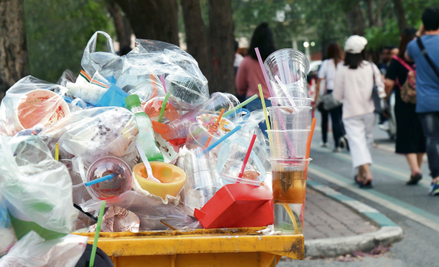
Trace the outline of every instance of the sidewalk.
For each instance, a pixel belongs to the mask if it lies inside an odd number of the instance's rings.
[[[310,257],[334,257],[351,253],[355,251],[363,251],[367,252],[371,250],[376,246],[381,245],[388,246],[403,239],[403,229],[377,210],[342,194],[326,186],[320,184],[309,179],[307,183],[307,190],[305,216],[303,235],[305,239],[305,256]]]

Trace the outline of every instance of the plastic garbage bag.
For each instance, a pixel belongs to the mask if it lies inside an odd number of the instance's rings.
[[[16,241],[15,233],[12,227],[10,218],[7,209],[5,201],[4,201],[2,196],[0,193],[0,241],[1,239],[0,246],[0,257],[1,257],[8,252],[11,247],[13,246]]]
[[[66,167],[61,163],[55,160],[43,140],[37,136],[22,136],[18,137],[0,137],[0,177],[0,192],[4,196],[8,210],[11,216],[11,222],[19,239],[25,235],[29,230],[34,230],[45,239],[59,238],[71,232],[78,213],[73,207],[72,196],[72,183]]]
[[[67,69],[66,69],[56,83],[62,86],[66,87],[66,83],[68,82],[75,83],[76,81],[76,77],[74,73],[71,70]]]
[[[0,135],[14,136],[19,131],[31,128],[37,124],[41,124],[46,126],[54,124],[60,119],[66,116],[70,113],[69,107],[62,97],[67,90],[66,88],[60,85],[49,83],[31,76],[26,76],[13,85],[7,92],[1,103],[0,110]]]
[[[177,203],[170,203],[164,204],[162,200],[155,197],[145,195],[135,191],[127,191],[121,199],[121,200],[116,203],[106,203],[106,207],[117,206],[128,210],[135,213],[140,219],[140,231],[153,230],[165,230],[169,228],[163,222],[167,223],[177,229],[194,229],[200,227],[198,221],[189,215],[190,213],[182,204],[174,205]],[[92,212],[100,209],[100,202],[93,199],[81,204],[81,206],[85,212]]]
[[[0,259],[0,267],[40,267],[53,266],[74,267],[84,252],[87,244],[88,237],[75,235],[68,235],[58,239],[48,240],[46,241],[33,231],[31,231],[14,245],[9,252],[9,253]]]

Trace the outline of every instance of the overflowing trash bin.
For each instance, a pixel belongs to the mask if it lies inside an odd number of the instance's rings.
[[[306,177],[313,126],[310,115],[310,99],[306,98],[306,75],[309,69],[308,61],[301,52],[286,48],[275,52],[261,66],[271,93],[272,108],[249,112],[244,105],[257,98],[269,98],[261,93],[241,103],[232,94],[219,92],[209,95],[208,82],[191,56],[175,45],[151,40],[137,40],[135,49],[123,56],[116,55],[110,35],[97,31],[85,47],[79,75],[75,78],[68,69],[55,85],[31,76],[24,77],[8,90],[0,106],[0,233],[1,239],[0,266],[105,266],[105,259],[95,255],[108,254],[114,266],[162,266],[206,266],[207,262],[214,262],[218,265],[249,266],[274,266],[281,256],[304,259],[304,247],[302,231],[305,207]],[[98,35],[105,36],[107,43],[107,51],[95,51]],[[268,127],[268,140],[258,124],[265,121]]]

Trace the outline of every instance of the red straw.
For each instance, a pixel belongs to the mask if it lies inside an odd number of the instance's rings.
[[[163,74],[162,76],[161,74],[160,79],[164,89],[165,95],[167,93],[166,84],[164,78]]]
[[[244,159],[242,167],[240,172],[238,176],[240,178],[242,178],[243,174],[244,174],[245,168],[249,158],[254,144],[257,136],[256,134],[253,134],[248,150]],[[239,183],[239,180],[238,181]]]

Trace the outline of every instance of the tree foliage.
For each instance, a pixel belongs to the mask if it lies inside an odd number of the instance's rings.
[[[70,69],[76,73],[80,71],[80,63],[83,50],[89,39],[95,31],[100,30],[106,31],[114,36],[114,27],[111,21],[107,15],[106,6],[104,0],[47,0],[43,1],[33,0],[25,0],[25,20],[29,54],[30,70],[31,74],[41,79],[53,82],[55,83],[65,69]]]

